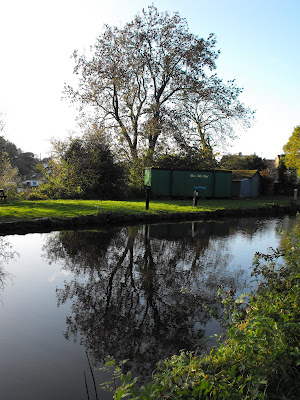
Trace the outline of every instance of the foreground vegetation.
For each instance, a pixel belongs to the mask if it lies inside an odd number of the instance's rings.
[[[247,200],[215,199],[199,200],[197,207],[192,207],[192,199],[188,200],[156,200],[150,202],[150,209],[146,210],[145,205],[145,201],[127,201],[81,200],[61,200],[9,201],[0,204],[0,222],[23,221],[28,221],[40,218],[50,218],[63,219],[81,216],[105,214],[136,215],[158,215],[179,214],[207,212],[213,212],[219,210],[241,210],[265,208],[271,208],[275,204],[281,206],[289,206],[291,198],[287,197],[271,198],[272,197]]]
[[[228,329],[226,340],[221,343],[219,348],[215,348],[207,355],[198,355],[192,352],[182,352],[158,364],[152,380],[148,385],[140,387],[137,379],[133,379],[130,373],[122,376],[120,365],[115,370],[115,375],[122,378],[123,384],[115,391],[114,398],[149,399],[300,399],[300,273],[299,269],[300,259],[300,237],[299,228],[291,233],[283,235],[284,250],[273,250],[267,255],[257,253],[254,260],[253,276],[259,281],[258,289],[249,295],[243,295],[236,301],[232,293],[223,295],[223,302]],[[114,360],[109,360],[106,366],[115,368]],[[282,255],[287,262],[282,266],[278,260]]]

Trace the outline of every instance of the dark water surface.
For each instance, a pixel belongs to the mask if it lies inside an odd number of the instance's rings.
[[[275,230],[293,225],[295,218],[284,217],[275,219],[238,219],[112,228],[106,227],[89,231],[65,231],[40,234],[15,235],[0,237],[0,398],[4,400],[33,400],[88,399],[87,384],[91,400],[96,398],[89,361],[93,369],[101,364],[107,355],[113,355],[117,360],[130,359],[128,367],[143,379],[151,372],[157,361],[185,349],[193,349],[196,343],[201,346],[201,339],[219,332],[219,323],[210,317],[209,309],[216,304],[215,298],[219,284],[242,293],[250,284],[251,264],[255,251],[266,252],[268,248],[280,246],[280,234]],[[94,372],[96,384],[108,378],[101,372]],[[98,399],[110,399],[112,395],[98,391]]]

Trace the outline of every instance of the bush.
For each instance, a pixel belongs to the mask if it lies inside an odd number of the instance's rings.
[[[91,134],[89,133],[80,138],[71,138],[65,142],[56,142],[57,156],[56,160],[49,163],[49,169],[48,178],[44,184],[40,185],[35,194],[38,196],[46,196],[50,198],[98,198],[117,199],[121,197],[125,186],[125,172],[122,166],[114,162],[113,157],[103,137],[98,133]]]

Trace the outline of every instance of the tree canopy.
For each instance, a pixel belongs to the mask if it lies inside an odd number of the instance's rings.
[[[297,170],[299,174],[300,172],[300,125],[299,125],[295,127],[293,132],[288,141],[284,146],[283,149],[285,153],[285,164],[287,168]]]
[[[220,167],[224,169],[233,170],[253,170],[257,169],[261,171],[262,170],[266,169],[266,165],[265,160],[255,154],[251,155],[245,156],[235,154],[233,155],[227,155],[223,156],[219,164]]]
[[[194,149],[201,149],[207,157],[212,156],[215,148],[220,148],[228,143],[228,141],[235,138],[234,128],[238,124],[246,128],[250,126],[250,119],[253,113],[250,109],[245,107],[239,100],[239,97],[242,92],[241,88],[237,87],[234,80],[224,83],[215,74],[207,79],[203,79],[193,91],[187,90],[184,93],[182,105],[183,105],[182,116],[186,118],[188,128],[187,133],[182,133],[182,138],[188,146]]]
[[[220,52],[215,50],[216,39],[213,33],[206,40],[190,33],[186,20],[177,13],[171,15],[167,12],[160,13],[157,8],[151,5],[122,28],[106,26],[91,49],[91,56],[79,55],[76,50],[73,55],[75,62],[74,72],[79,78],[77,87],[65,86],[65,95],[80,106],[80,111],[86,116],[93,110],[97,124],[115,138],[114,144],[117,148],[119,153],[133,161],[146,156],[151,163],[159,144],[163,147],[181,147],[195,145],[195,141],[189,137],[190,133],[196,131],[200,140],[196,141],[199,149],[212,151],[214,132],[218,131],[219,137],[233,134],[228,128],[230,119],[249,120],[251,113],[237,100],[241,91],[232,82],[225,84],[212,73],[216,66],[215,62]]]

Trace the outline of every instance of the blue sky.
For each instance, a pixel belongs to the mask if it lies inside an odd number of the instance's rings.
[[[24,151],[31,151],[43,157],[49,155],[51,138],[64,139],[74,127],[75,109],[61,99],[64,82],[73,83],[73,61],[69,58],[75,48],[81,52],[94,43],[104,24],[121,25],[153,2],[140,0],[49,0],[0,0],[0,55],[0,111],[4,112],[6,121],[5,136]],[[178,12],[187,19],[191,33],[206,38],[209,33],[215,33],[221,54],[217,63],[217,73],[226,80],[236,78],[237,85],[244,88],[242,99],[245,104],[256,110],[255,124],[246,131],[238,131],[240,139],[233,142],[233,146],[227,149],[231,153],[256,154],[265,158],[273,158],[282,152],[282,147],[287,141],[295,126],[300,125],[300,31],[299,26],[300,0],[216,0],[212,1],[194,0],[159,0],[153,3],[160,11]]]

